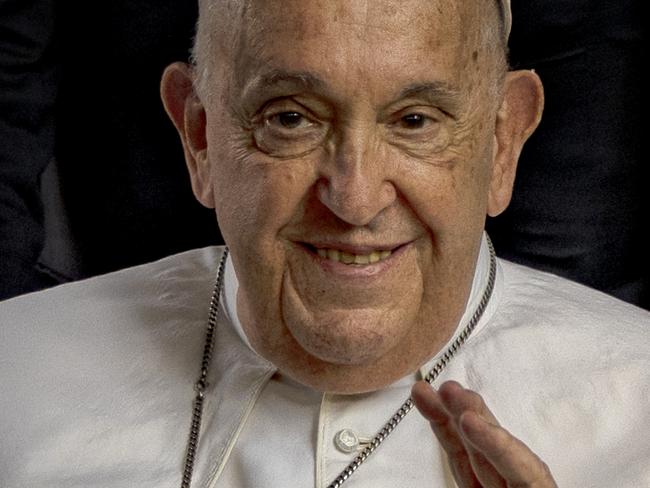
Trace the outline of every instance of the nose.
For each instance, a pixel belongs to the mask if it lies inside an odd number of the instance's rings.
[[[396,190],[389,178],[389,165],[381,151],[372,147],[368,137],[362,134],[347,135],[337,147],[331,160],[326,163],[321,171],[321,177],[318,182],[317,191],[319,200],[333,213],[343,221],[356,226],[364,226],[370,224],[377,215],[394,203],[397,197]]]

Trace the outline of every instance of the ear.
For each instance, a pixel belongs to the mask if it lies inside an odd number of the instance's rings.
[[[178,62],[172,64],[165,69],[161,82],[161,96],[165,110],[179,133],[184,150],[185,159],[189,172],[193,191],[195,196],[200,203],[209,208],[214,208],[214,200],[210,167],[207,156],[206,117],[204,107],[194,90],[192,69],[186,64]]]
[[[495,129],[495,141],[493,159],[493,168],[488,199],[488,215],[494,217],[504,211],[510,202],[519,157],[524,144],[530,135],[534,132],[540,121],[544,103],[544,95],[541,81],[534,71],[515,71],[507,73],[504,89],[504,96],[501,106],[498,111]]]

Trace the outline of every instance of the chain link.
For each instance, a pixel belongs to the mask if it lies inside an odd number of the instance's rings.
[[[216,282],[211,298],[206,335],[202,357],[200,375],[194,386],[196,395],[193,401],[192,419],[185,459],[182,479],[181,488],[190,488],[195,458],[197,450],[201,424],[205,391],[209,384],[207,378],[211,362],[214,345],[214,335],[217,322],[219,307],[219,300],[223,283],[225,264],[229,251],[226,247],[221,258],[218,270]]]

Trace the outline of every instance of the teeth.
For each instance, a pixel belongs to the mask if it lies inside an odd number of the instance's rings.
[[[368,255],[362,256],[364,255],[355,255],[354,259],[354,263],[357,264],[361,265],[362,264],[369,264],[369,257]]]
[[[344,252],[340,252],[340,261],[346,264],[351,264],[353,263],[355,259],[355,255]]]
[[[388,250],[380,251],[374,251],[366,255],[356,255],[334,249],[317,249],[317,253],[319,257],[346,264],[364,265],[377,263],[389,257],[393,252]]]

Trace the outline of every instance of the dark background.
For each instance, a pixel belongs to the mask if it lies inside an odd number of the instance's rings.
[[[647,144],[641,144],[646,137],[647,92],[648,80],[644,73],[647,60],[646,18],[638,0],[512,0],[514,24],[510,44],[512,66],[536,69],[545,85],[546,107],[540,127],[525,147],[520,162],[512,204],[506,212],[488,226],[500,256],[563,275],[650,309],[650,241],[648,234],[650,204]]]
[[[149,261],[183,250],[221,242],[212,211],[202,208],[192,197],[178,138],[160,103],[158,85],[163,68],[174,60],[187,60],[197,12],[195,3],[166,0],[114,0],[109,3],[43,0],[0,0],[0,298]],[[650,309],[649,239],[645,235],[649,205],[645,125],[647,80],[643,78],[646,42],[640,0],[513,0],[514,23],[510,44],[512,66],[537,70],[546,88],[546,111],[541,125],[522,153],[512,206],[500,217],[487,223],[500,256],[570,277]]]

